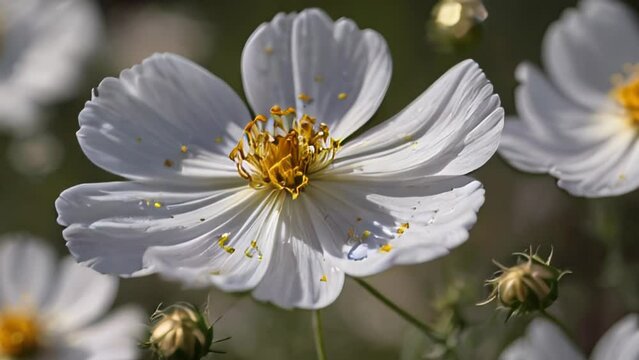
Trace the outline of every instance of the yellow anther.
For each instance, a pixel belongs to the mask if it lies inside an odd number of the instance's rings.
[[[362,234],[361,236],[361,240],[365,240],[371,236],[371,231],[367,230],[365,230]]]
[[[251,258],[253,258],[257,253],[257,259],[260,260],[263,258],[262,253],[259,249],[257,242],[257,240],[252,240],[250,244],[247,248],[244,253],[246,257]]]
[[[187,153],[188,149],[189,148],[185,145],[181,145],[180,150],[181,153]]]
[[[305,103],[310,103],[313,99],[312,97],[303,92],[302,92],[298,94],[298,99],[304,102]]]
[[[344,92],[340,92],[342,93],[339,93],[337,97],[338,97],[339,100],[343,100],[347,99],[348,95],[348,94]]]
[[[381,252],[383,252],[387,253],[391,251],[392,247],[393,246],[388,243],[387,243],[383,245],[379,248],[380,253]]]
[[[409,229],[410,225],[407,221],[406,223],[402,223],[398,228],[397,230],[397,234],[402,235],[400,234],[404,234],[407,229]]]
[[[235,250],[233,247],[227,245],[228,241],[229,241],[230,233],[222,233],[218,238],[218,245],[229,254],[233,254]]]
[[[326,275],[322,275],[321,279],[320,277],[320,282],[327,282],[327,280],[328,280]]]
[[[153,203],[154,208],[158,209],[162,207],[164,205],[160,202],[157,201]]]

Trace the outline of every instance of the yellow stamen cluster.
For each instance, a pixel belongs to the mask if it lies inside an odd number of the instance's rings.
[[[33,354],[37,349],[39,345],[40,334],[40,330],[37,323],[33,317],[24,313],[18,313],[0,312],[0,358],[21,358]]]
[[[295,109],[291,108],[283,110],[278,106],[273,106],[270,111],[271,115],[270,119],[260,114],[248,123],[243,132],[243,136],[229,154],[230,159],[235,161],[240,176],[248,180],[252,188],[261,189],[271,186],[279,190],[286,190],[294,200],[309,183],[309,175],[325,167],[331,163],[340,145],[339,141],[330,137],[328,125],[321,123],[316,127],[316,119],[305,114],[298,120]]]
[[[635,76],[634,79],[622,85],[617,87],[614,91],[614,96],[618,103],[625,108],[629,118],[634,125],[639,125],[639,76]]]

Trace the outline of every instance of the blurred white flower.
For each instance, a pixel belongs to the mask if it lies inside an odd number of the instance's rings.
[[[544,319],[535,319],[528,327],[525,335],[510,345],[500,356],[499,360],[585,360],[586,358],[556,325]],[[612,326],[599,341],[594,349],[590,358],[592,360],[634,360],[639,359],[639,318],[635,313],[625,317]]]
[[[559,21],[550,26],[543,43],[542,54],[549,76],[542,74],[538,68],[528,63],[521,64],[515,74],[521,84],[516,91],[516,102],[520,120],[510,120],[506,122],[500,153],[507,161],[520,170],[536,173],[548,173],[559,179],[558,186],[577,196],[596,197],[624,194],[639,187],[639,37],[639,22],[632,9],[614,0],[586,0],[581,2],[579,8],[567,10]]]
[[[40,107],[70,97],[82,75],[82,64],[95,49],[101,28],[99,12],[96,3],[91,0],[0,0],[0,129],[21,133],[28,133],[38,126],[43,118]]]
[[[283,307],[320,308],[332,303],[342,290],[344,275],[361,276],[375,274],[397,264],[416,264],[442,256],[466,240],[485,197],[480,183],[464,175],[483,165],[497,149],[504,116],[493,88],[475,62],[467,60],[454,67],[395,117],[349,141],[344,141],[370,119],[384,97],[391,75],[391,59],[384,39],[373,30],[360,30],[350,19],[331,20],[323,11],[312,9],[296,14],[278,14],[271,22],[261,25],[250,37],[243,51],[242,66],[245,93],[257,116],[252,121],[248,108],[227,84],[195,64],[177,55],[155,55],[115,78],[106,78],[80,115],[79,143],[93,163],[130,181],[80,185],[62,193],[56,204],[68,247],[77,260],[101,272],[137,276],[157,272],[195,285],[216,285],[226,291],[252,291],[255,297]]]
[[[64,259],[58,267],[55,263],[55,255],[43,242],[26,236],[7,236],[0,240],[0,359],[85,360],[124,360],[135,359],[138,353],[137,343],[143,332],[145,319],[141,311],[131,307],[123,308],[100,320],[112,304],[117,292],[118,280],[95,272],[77,264],[70,258]]]

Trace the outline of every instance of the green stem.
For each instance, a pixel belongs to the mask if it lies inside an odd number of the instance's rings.
[[[320,310],[314,310],[312,313],[312,323],[314,334],[314,339],[317,356],[317,360],[325,360],[327,359],[325,350],[320,312]]]
[[[540,314],[545,318],[556,325],[556,326],[560,328],[565,335],[574,342],[574,338],[572,335],[571,331],[567,328],[563,322],[553,315],[549,313],[545,310],[540,310]]]
[[[372,295],[402,318],[417,328],[432,340],[439,343],[445,343],[447,339],[438,333],[428,325],[420,321],[393,302],[361,278],[353,278],[355,281]]]

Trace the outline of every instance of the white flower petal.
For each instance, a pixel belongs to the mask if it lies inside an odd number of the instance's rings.
[[[272,256],[273,244],[277,235],[276,231],[285,194],[277,191],[258,191],[248,189],[241,207],[222,209],[215,226],[208,232],[190,241],[170,246],[157,246],[149,249],[145,255],[144,262],[166,277],[179,280],[191,286],[204,286],[215,285],[225,291],[245,291],[254,288],[263,277]],[[223,243],[219,243],[223,236],[227,240]]]
[[[216,190],[202,189],[196,191],[191,187],[187,188],[171,186],[147,185],[131,182],[105,183],[80,185],[64,191],[55,203],[59,215],[58,222],[68,227],[62,232],[70,251],[76,260],[104,273],[127,275],[139,275],[154,271],[144,267],[143,259],[145,253],[150,247],[173,245],[190,241],[215,230],[247,209],[252,209],[262,193],[247,187],[244,182]]]
[[[293,68],[291,54],[291,39],[292,23],[296,13],[286,14],[280,13],[275,16],[271,22],[260,25],[252,34],[247,41],[242,54],[242,74],[245,93],[254,113],[268,115],[271,107],[277,104],[283,108],[294,107],[296,103],[295,91],[293,77]]]
[[[630,360],[639,358],[639,318],[636,314],[632,314],[625,317],[612,326],[602,337],[594,348],[591,358],[593,360]]]
[[[468,60],[455,66],[438,80],[417,99],[393,118],[375,127],[356,139],[345,144],[343,148],[337,155],[332,167],[324,170],[320,176],[329,176],[334,175],[345,176],[349,174],[368,176],[375,179],[400,177],[409,179],[432,175],[446,176],[467,174],[482,165],[496,152],[503,124],[503,110],[499,105],[499,97],[493,93],[492,86],[476,63]]]
[[[637,163],[639,159],[639,144],[632,131],[624,131],[607,140],[594,142],[586,146],[576,141],[559,141],[549,142],[546,138],[538,136],[522,120],[509,120],[506,124],[499,152],[512,165],[521,170],[536,173],[548,173],[559,179],[558,186],[577,196],[596,197],[616,195],[626,193],[639,187],[639,167]],[[617,120],[604,118],[599,121],[613,121]]]
[[[54,263],[55,257],[52,251],[40,240],[30,236],[16,235],[3,237],[0,241],[0,307],[24,307],[38,309],[44,304],[50,289],[55,268]]]
[[[105,313],[111,306],[117,294],[118,282],[117,278],[100,274],[90,269],[79,265],[72,258],[67,258],[62,262],[57,281],[52,289],[52,293],[42,308],[42,312],[47,318],[47,326],[56,331],[66,332],[91,323]]]
[[[370,29],[360,30],[353,21],[343,18],[334,22],[320,9],[309,9],[302,12],[294,19],[292,37],[292,61],[298,112],[308,114],[327,124],[333,137],[343,139],[350,135],[370,119],[382,101],[390,81],[392,70],[391,58],[385,41],[381,35]],[[310,96],[309,100],[302,99],[301,93]]]
[[[639,61],[639,26],[634,11],[619,1],[610,0],[606,1],[581,1],[578,9],[568,9],[560,20],[550,26],[543,43],[543,60],[555,84],[570,98],[588,108],[595,109],[607,100],[608,93],[611,88],[611,75],[622,72],[622,66],[627,63],[633,64]]]
[[[468,237],[468,229],[476,222],[476,214],[484,200],[484,191],[480,183],[466,177],[422,179],[416,181],[402,182],[402,186],[397,186],[398,182],[371,182],[367,179],[351,180],[347,182],[318,180],[312,182],[304,195],[304,202],[315,231],[322,244],[327,261],[351,276],[368,276],[385,270],[393,265],[422,263],[447,254],[449,250],[463,243]],[[361,244],[366,244],[365,250],[360,251]]]
[[[330,263],[324,256],[321,242],[303,203],[308,198],[306,193],[299,200],[291,201],[286,201],[281,216],[273,251],[273,255],[269,262],[269,267],[264,277],[257,287],[253,292],[254,297],[259,300],[268,301],[282,308],[289,308],[318,309],[330,305],[340,294],[344,281],[344,273]]]
[[[564,142],[569,146],[573,146],[576,152],[589,148],[594,144],[604,141],[615,134],[627,128],[627,121],[623,119],[610,119],[610,121],[604,121],[593,114],[591,110],[583,107],[565,96],[533,65],[528,63],[523,63],[517,67],[515,75],[520,84],[516,91],[516,104],[519,115],[524,120],[531,130],[531,135],[550,144],[555,143],[559,146]]]
[[[80,115],[79,143],[87,156],[92,162],[108,171],[128,178],[151,182],[192,183],[196,182],[209,184],[213,181],[237,177],[236,165],[227,156],[241,135],[243,127],[250,119],[250,114],[238,96],[227,84],[192,62],[174,54],[156,54],[130,69],[122,72],[119,78],[108,78],[102,81]]]
[[[524,336],[513,343],[500,355],[499,360],[585,360],[585,358],[566,337],[557,326],[543,319],[536,319],[530,323]]]
[[[144,334],[146,320],[143,311],[135,307],[126,307],[117,310],[104,319],[90,326],[70,335],[68,341],[72,347],[85,355],[80,359],[93,360],[133,360],[138,358],[139,354],[138,346]]]

